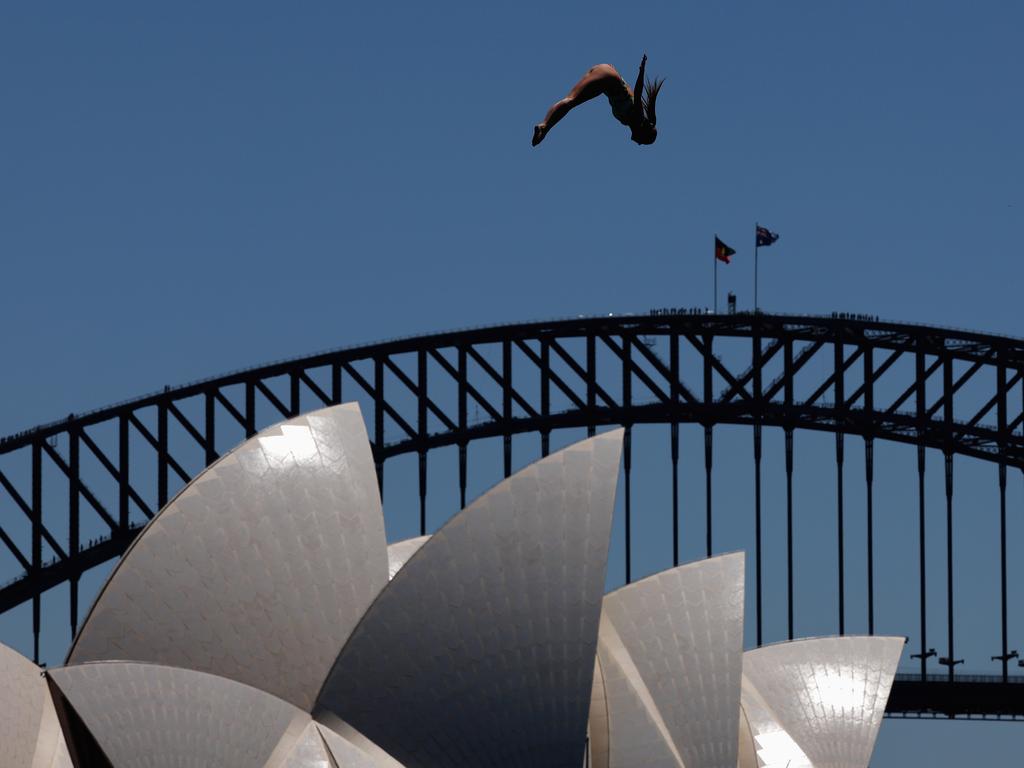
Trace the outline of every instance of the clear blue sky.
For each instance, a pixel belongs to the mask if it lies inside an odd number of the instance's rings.
[[[822,2],[621,3],[177,3],[7,4],[0,13],[0,250],[0,337],[4,359],[0,435],[174,384],[278,358],[382,338],[488,323],[711,303],[711,242],[716,233],[740,252],[719,274],[721,291],[735,290],[742,308],[752,305],[751,239],[755,219],[783,235],[761,258],[760,305],[772,312],[855,312],[1022,336],[1020,304],[1024,218],[1023,6],[1015,2]],[[538,149],[530,148],[531,127],[592,63],[611,62],[630,80],[645,50],[650,74],[668,77],[659,102],[659,140],[653,147],[635,147],[601,98],[569,115]],[[874,765],[993,763],[1020,759],[1024,726],[885,722]]]

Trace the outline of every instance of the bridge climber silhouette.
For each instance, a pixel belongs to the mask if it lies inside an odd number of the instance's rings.
[[[626,582],[633,578],[636,519],[653,513],[633,510],[634,430],[665,424],[671,472],[671,514],[664,533],[672,537],[672,563],[680,563],[680,429],[703,431],[704,510],[685,509],[704,528],[703,554],[712,555],[724,512],[713,504],[716,426],[748,426],[753,450],[751,586],[756,644],[765,642],[766,604],[784,605],[786,637],[792,639],[797,612],[794,534],[801,534],[794,512],[794,436],[799,430],[835,435],[834,520],[835,631],[846,635],[855,623],[846,599],[862,589],[867,633],[875,634],[877,596],[891,587],[875,579],[883,563],[876,541],[875,450],[877,441],[913,446],[917,456],[916,551],[897,550],[897,557],[917,560],[916,604],[901,606],[915,671],[898,675],[889,703],[888,716],[1024,719],[1024,675],[1015,674],[1018,655],[1009,635],[1020,619],[1009,603],[1009,554],[1021,545],[1021,530],[1007,524],[1007,470],[1024,470],[1024,340],[850,315],[707,314],[705,310],[668,309],[637,315],[582,318],[498,326],[407,338],[308,355],[159,392],[0,438],[0,574],[14,577],[0,588],[0,614],[31,602],[34,657],[39,661],[43,594],[59,585],[69,585],[69,633],[75,634],[81,614],[80,582],[85,574],[122,554],[144,525],[195,474],[258,429],[313,408],[355,399],[363,405],[383,495],[390,460],[414,455],[420,533],[427,532],[428,464],[441,448],[458,452],[450,493],[464,507],[470,480],[472,447],[489,439],[500,440],[503,476],[513,471],[513,442],[536,434],[542,456],[563,431],[625,425],[620,552]],[[999,603],[996,626],[958,622],[956,595],[968,576],[955,554],[976,526],[954,523],[954,470],[957,458],[994,465],[998,510],[969,509],[970,515],[997,514],[999,535],[985,555],[998,565],[998,577],[987,587]],[[762,484],[766,429],[782,430],[785,477],[785,599],[767,601],[764,574],[767,553]],[[944,549],[927,545],[926,457],[935,451],[942,459],[945,499]],[[852,436],[863,445],[862,527],[854,534],[844,486],[844,465]],[[975,646],[990,647],[994,675],[958,673],[956,648],[966,635]],[[945,630],[934,640],[935,592],[944,597]],[[863,541],[863,567],[852,568],[848,550]],[[863,569],[866,583],[852,584],[849,571]],[[946,577],[936,589],[934,574]]]

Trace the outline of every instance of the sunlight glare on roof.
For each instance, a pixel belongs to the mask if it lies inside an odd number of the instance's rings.
[[[317,458],[319,451],[310,429],[305,426],[282,425],[280,435],[273,435],[261,438],[260,443],[269,461],[286,459],[290,456],[294,457],[295,462],[301,464],[308,462]]]

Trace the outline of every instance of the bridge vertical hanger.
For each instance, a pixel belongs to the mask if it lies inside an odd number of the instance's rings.
[[[842,431],[845,393],[844,388],[845,365],[842,327],[837,325],[833,346],[834,354],[834,395],[837,424],[835,436],[836,443],[837,487],[838,602],[838,629],[840,637],[845,634],[845,589],[844,500],[843,480],[844,458],[844,444]]]
[[[373,451],[380,497],[383,505],[384,487],[384,450],[385,446],[384,423],[384,381],[383,358],[377,355],[374,359],[374,383],[373,387],[374,405],[374,440]]]
[[[596,418],[596,359],[595,338],[592,331],[586,335],[586,368],[587,408],[591,418],[587,428],[587,437],[593,437],[596,433],[596,428],[593,423]]]
[[[679,479],[678,474],[679,452],[679,423],[674,411],[679,407],[680,389],[679,350],[679,336],[676,332],[669,335],[670,345],[670,396],[674,415],[671,422],[670,446],[672,473],[672,513],[673,535],[673,566],[679,566],[679,538],[680,528],[679,505]]]
[[[953,679],[955,666],[963,661],[955,659],[954,642],[953,615],[954,606],[953,599],[953,546],[952,542],[953,524],[953,454],[947,451],[944,456],[946,509],[947,520],[947,656],[939,659],[940,665],[948,666],[948,676],[951,683]]]
[[[999,461],[1000,526],[1000,596],[1001,618],[1001,657],[1003,682],[1007,681],[1010,656],[1008,645],[1007,575],[1007,527],[1006,504],[1006,465],[1004,460]],[[1000,351],[997,363],[997,417],[999,433],[1004,436],[1006,431],[1007,411],[1006,365],[1004,352]],[[1000,439],[1000,455],[1004,455],[1005,447],[1005,437]]]
[[[69,451],[69,514],[68,547],[69,557],[75,557],[80,551],[80,441],[78,428],[71,428],[68,433]],[[79,574],[73,572],[69,580],[70,598],[69,610],[72,638],[77,634],[78,620]]]
[[[32,442],[31,449],[31,504],[32,516],[31,520],[32,570],[37,576],[41,569],[42,561],[42,467],[41,463],[42,443],[42,437]],[[33,595],[32,606],[33,628],[33,660],[38,666],[41,624],[41,594]]]
[[[130,466],[129,451],[129,414],[125,412],[118,415],[118,475],[117,480],[118,484],[119,510],[119,531],[123,533],[127,532],[129,525],[130,478],[129,471]]]
[[[793,516],[792,493],[793,463],[793,429],[788,427],[784,429],[786,485],[787,520],[787,639],[794,640],[794,608],[793,601],[794,597],[793,578]]]
[[[620,421],[625,428],[623,447],[624,501],[625,572],[625,580],[627,584],[631,582],[632,571],[631,566],[631,445],[632,424],[630,415],[632,402],[631,392],[632,370],[631,356],[632,352],[632,339],[628,333],[622,333],[622,390],[621,394],[622,402],[622,414]]]
[[[837,432],[835,438],[835,457],[837,468],[836,480],[837,484],[837,536],[838,608],[838,632],[840,636],[845,635],[845,582],[844,507],[843,503],[844,495],[843,483],[844,469],[844,437],[841,432]]]
[[[157,427],[158,457],[157,473],[158,491],[158,509],[162,509],[167,504],[168,498],[168,409],[166,399],[161,399],[157,406],[157,412],[158,422]]]
[[[712,540],[712,471],[713,437],[712,426],[709,424],[704,427],[705,466],[706,474],[706,556],[711,558],[713,549]]]
[[[624,510],[625,514],[624,525],[624,536],[625,584],[631,583],[632,578],[631,555],[631,510],[630,501],[631,495],[630,490],[631,462],[631,427],[627,426],[624,431],[623,448],[624,496]]]
[[[703,360],[704,432],[706,491],[706,556],[711,557],[713,549],[712,540],[712,448],[713,430],[711,412],[713,403],[712,378],[712,351],[713,336],[706,333],[703,337]]]
[[[421,445],[418,451],[419,467],[419,490],[420,512],[419,528],[421,537],[426,534],[427,460],[427,450],[426,445],[428,433],[427,416],[427,364],[426,351],[422,349],[417,351],[417,384],[418,388],[417,401],[417,427]]]
[[[752,358],[754,389],[753,420],[754,418],[753,437],[755,479],[755,548],[756,580],[755,587],[756,641],[758,647],[763,643],[762,622],[762,573],[763,567],[762,534],[761,482],[762,436],[762,401],[762,353],[759,329],[759,319],[755,316],[754,320],[755,332],[752,339]]]
[[[256,434],[255,421],[255,385],[254,381],[250,379],[245,382],[245,435],[247,439]]]
[[[926,566],[926,526],[925,503],[925,446],[923,441],[925,412],[925,386],[926,378],[924,362],[924,353],[919,343],[915,355],[916,409],[917,434],[918,438],[917,455],[919,514],[919,555],[920,577],[920,617],[921,649],[920,654],[912,656],[920,659],[922,680],[927,676],[927,659],[935,654],[934,650],[927,647]]]
[[[541,359],[540,376],[541,418],[546,422],[550,415],[550,343],[546,337],[540,340],[540,355]],[[544,426],[541,430],[541,454],[543,458],[550,454],[550,429]]]
[[[512,390],[511,381],[512,373],[511,350],[511,342],[507,339],[502,342],[502,415],[506,425],[510,424],[512,419]],[[503,436],[504,477],[508,478],[512,473],[512,437],[506,426]]]
[[[205,465],[209,467],[218,457],[215,447],[215,433],[216,425],[215,400],[214,391],[210,390],[205,393],[204,398],[204,431],[203,435],[205,443]]]
[[[868,635],[874,635],[874,558],[873,536],[874,532],[873,517],[873,447],[874,441],[870,435],[864,438],[865,459],[867,551],[867,595]]]
[[[674,567],[679,565],[680,549],[679,539],[680,535],[679,490],[678,468],[679,464],[679,425],[676,421],[670,424],[670,457],[672,476],[672,505],[673,563]]]
[[[865,344],[863,357],[864,361],[864,404],[865,424],[864,431],[866,500],[867,552],[867,595],[868,617],[868,635],[874,635],[874,557],[873,536],[874,532],[873,517],[873,434],[870,430],[874,419],[874,406],[873,389],[874,385],[873,348]]]
[[[464,436],[468,427],[467,400],[467,354],[464,346],[459,346],[457,351],[458,381],[458,423],[461,436],[458,443],[459,447],[459,475],[460,497],[460,510],[466,507],[467,473],[467,456],[468,442]]]
[[[331,364],[331,396],[330,400],[332,405],[337,405],[342,403],[342,368],[340,364],[336,362]]]
[[[1001,600],[1001,643],[1002,651],[1001,655],[992,657],[992,660],[1000,660],[1002,664],[1002,679],[1004,683],[1008,681],[1008,665],[1010,660],[1018,657],[1017,650],[1008,650],[1006,586],[1007,563],[1006,558],[1006,467],[1005,463],[1000,463],[998,467],[1000,506],[1000,520],[1001,588],[1000,592]]]
[[[792,490],[793,468],[793,431],[792,422],[793,396],[793,347],[791,339],[785,339],[784,344],[784,378],[785,450],[787,529],[787,588],[788,640],[794,639],[794,615],[793,550],[793,495]]]
[[[288,417],[292,418],[296,417],[300,414],[301,410],[300,375],[298,371],[292,371],[289,376],[289,412]]]
[[[940,659],[940,665],[944,660],[948,669],[948,679],[953,682],[955,666],[962,661],[955,658],[954,642],[953,543],[953,456],[951,448],[947,446],[944,457],[946,509],[947,563],[947,654],[945,659]],[[953,424],[953,400],[952,359],[947,353],[943,353],[943,417],[946,430],[951,432]]]

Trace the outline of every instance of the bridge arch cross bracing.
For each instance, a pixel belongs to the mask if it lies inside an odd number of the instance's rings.
[[[228,448],[268,424],[319,406],[361,398],[381,484],[388,459],[410,453],[419,457],[420,521],[425,530],[427,457],[434,448],[457,446],[459,496],[466,503],[468,446],[479,439],[502,439],[505,476],[512,472],[512,436],[536,432],[545,455],[554,430],[622,425],[628,429],[625,454],[626,576],[630,577],[630,429],[641,424],[670,424],[673,470],[679,465],[679,424],[698,424],[705,433],[707,489],[707,552],[712,553],[711,448],[716,425],[735,424],[752,427],[757,488],[755,573],[757,638],[761,642],[761,547],[760,471],[763,427],[781,428],[785,432],[788,521],[792,527],[792,434],[801,429],[835,434],[837,466],[843,463],[845,436],[859,436],[864,441],[870,522],[873,445],[880,439],[917,447],[921,496],[921,674],[896,683],[890,714],[1024,717],[1024,687],[1009,674],[1013,655],[1008,639],[1006,469],[1024,467],[1024,341],[1001,336],[879,320],[859,315],[708,314],[703,310],[661,310],[649,314],[570,319],[488,327],[407,338],[319,353],[176,387],[0,439],[0,564],[13,562],[23,572],[0,589],[0,613],[30,600],[38,659],[41,595],[58,584],[70,584],[72,633],[78,627],[78,581],[86,571],[123,553],[138,532],[140,523],[166,504],[172,492]],[[1001,508],[1001,673],[988,680],[955,675],[952,534],[946,565],[949,621],[945,673],[930,675],[925,637],[924,451],[939,451],[945,458],[948,532],[952,532],[953,456],[991,462],[997,469]],[[839,630],[845,630],[842,471],[838,473]],[[104,534],[82,541],[83,517],[99,521]],[[102,494],[82,467],[87,461],[114,493]],[[46,477],[57,477],[67,488],[56,501],[48,490]],[[793,577],[790,545],[788,627],[792,636]],[[873,551],[868,535],[869,615]],[[673,485],[673,519],[678,527],[678,488]]]

